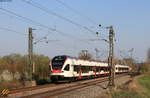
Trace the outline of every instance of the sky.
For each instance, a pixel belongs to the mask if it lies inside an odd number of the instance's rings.
[[[108,39],[109,31],[105,29],[98,26],[100,24],[105,27],[113,25],[115,33],[115,40],[116,38],[115,47],[115,57],[121,58],[130,57],[130,52],[127,52],[133,48],[134,48],[133,54],[133,58],[140,61],[144,61],[147,55],[146,54],[149,47],[150,49],[150,39],[149,41],[150,34],[149,30],[150,26],[150,19],[149,21],[150,13],[150,0],[24,0],[29,1],[35,4],[39,4],[46,8],[46,10],[51,11],[55,13],[60,16],[59,18],[53,14],[44,12],[42,10],[20,0],[6,0],[10,2],[4,2],[0,1],[0,18],[0,35],[1,33],[0,40],[0,56],[7,55],[13,53],[18,53],[24,55],[28,53],[28,28],[31,27],[36,30],[33,30],[34,42],[35,42],[42,38],[47,38],[42,40],[36,44],[34,44],[34,53],[41,54],[51,57],[51,58],[57,55],[68,55],[72,56],[77,57],[81,50],[88,50],[93,56],[95,59],[95,48],[99,49],[99,59],[106,59],[108,54],[108,44],[101,40],[95,40],[98,39]],[[30,21],[17,17],[1,9],[8,10],[22,16],[37,22],[45,26],[45,27],[34,24]],[[70,20],[79,25],[74,24],[62,19],[60,17]],[[47,28],[53,28],[61,32],[52,31]],[[85,27],[93,31],[91,32],[83,27]],[[10,31],[10,29],[16,31],[18,32],[14,32]],[[60,3],[63,2],[67,7]],[[98,36],[94,33],[99,32]],[[48,43],[45,42],[48,41]]]

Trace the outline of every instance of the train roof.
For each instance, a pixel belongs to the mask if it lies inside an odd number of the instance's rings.
[[[61,57],[73,59],[81,61],[92,62],[103,63],[105,62],[101,62],[92,60],[83,60],[76,57],[72,57],[67,55],[60,55],[56,56],[53,58],[57,57]]]
[[[79,58],[69,56],[67,55],[60,55],[56,56],[53,58],[57,57],[61,57],[74,59],[78,59]]]
[[[75,63],[78,65],[82,64],[80,65],[90,65],[103,66],[108,66],[108,63],[100,62],[96,61],[92,61],[79,59],[78,58],[65,55],[60,55],[56,56],[53,58],[57,57],[60,57],[72,59],[77,62]],[[117,67],[121,67],[128,68],[130,66],[125,65],[121,65],[118,64],[114,66]]]
[[[115,67],[121,67],[128,68],[130,66],[124,65],[115,65]]]

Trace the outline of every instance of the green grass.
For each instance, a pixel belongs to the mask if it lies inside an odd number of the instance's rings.
[[[138,79],[139,84],[144,88],[145,88],[146,91],[145,94],[147,96],[150,98],[150,74],[146,74],[148,75],[145,75],[139,78]]]
[[[122,91],[118,92],[113,92],[112,94],[112,98],[147,98],[145,96],[141,95],[134,91]]]
[[[133,89],[127,88],[129,89],[123,89],[122,87],[121,91],[113,92],[111,94],[112,98],[150,98],[150,74],[147,74],[143,76],[137,79],[137,80],[139,84],[140,85],[144,88],[145,92],[137,93],[139,92],[137,92]],[[140,91],[140,88],[139,89]]]

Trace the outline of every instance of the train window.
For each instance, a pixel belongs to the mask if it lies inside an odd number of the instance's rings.
[[[107,71],[107,67],[103,67],[105,73]]]
[[[93,67],[87,66],[74,65],[74,71],[78,73],[81,71],[83,73],[88,73],[92,68]]]
[[[78,72],[77,71],[77,65],[74,65],[74,71]]]
[[[96,72],[99,72],[99,67],[96,67]]]
[[[66,59],[66,57],[64,56],[56,56],[58,57],[54,57],[52,60],[52,69],[62,69],[64,63]]]
[[[78,65],[74,65],[74,71],[78,73],[79,73],[80,69],[80,66]]]
[[[64,70],[69,71],[70,67],[70,65],[68,63],[65,68],[64,69]]]
[[[104,68],[102,67],[101,66],[100,71],[104,71]]]
[[[84,71],[84,73],[86,73],[90,71],[90,67],[89,66],[86,66],[82,67]]]
[[[92,71],[92,66],[89,66],[89,71]]]

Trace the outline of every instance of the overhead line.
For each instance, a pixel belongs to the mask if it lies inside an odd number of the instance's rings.
[[[85,18],[90,22],[96,25],[99,25],[97,23],[87,16],[73,8],[61,0],[56,0],[56,2],[57,2],[64,6],[76,14],[80,15],[81,17]],[[87,29],[88,29],[88,28],[87,27]]]
[[[75,25],[88,31],[92,33],[93,34],[94,33],[95,35],[95,31],[92,30],[87,27],[73,21],[65,17],[60,15],[55,12],[52,11],[38,3],[37,2],[31,1],[21,0],[24,2],[31,5],[32,6],[37,8],[47,13],[55,16],[63,20]],[[34,3],[34,4],[33,5],[33,3]]]
[[[56,1],[70,10],[76,14],[80,15],[82,17],[87,19],[85,20],[87,20],[92,23],[97,25],[97,23],[87,16],[82,13],[81,13],[75,9],[68,5],[64,2],[61,0],[56,0]]]
[[[13,32],[21,35],[27,36],[27,34],[16,31],[11,29],[0,27],[1,31],[2,30]]]
[[[63,32],[57,30],[49,27],[40,23],[26,17],[19,15],[16,13],[6,9],[2,8],[0,8],[0,10],[2,10],[13,15],[26,20],[29,21],[29,22],[41,27],[46,28],[49,30],[54,31],[66,37],[75,37],[67,34],[66,34]]]
[[[41,27],[46,28],[49,30],[54,31],[62,35],[62,36],[74,39],[78,41],[86,42],[87,43],[86,41],[83,41],[77,37],[72,35],[66,34],[64,32],[54,29],[42,24],[31,19],[20,15],[16,13],[6,9],[2,8],[0,8],[0,10],[1,10],[15,16],[19,17],[20,20],[20,18],[28,21],[29,22]],[[47,33],[49,34],[46,34],[47,37],[50,33]],[[17,17],[17,19],[18,19],[18,18]],[[44,35],[44,37],[45,37],[45,36]],[[43,38],[43,37],[42,36],[42,38]]]
[[[47,28],[53,31],[55,30],[53,29],[48,27],[40,23],[33,20],[20,15],[16,13],[6,9],[2,8],[0,8],[0,10],[2,10],[6,12],[21,18],[29,21],[30,22],[31,22],[36,25],[39,26],[44,27],[42,28]]]

